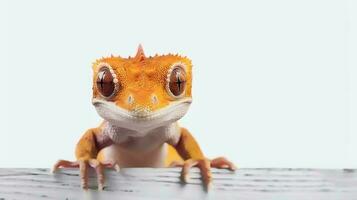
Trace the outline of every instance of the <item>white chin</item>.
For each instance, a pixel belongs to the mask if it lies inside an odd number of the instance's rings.
[[[171,104],[166,107],[151,113],[144,116],[138,116],[126,110],[119,107],[112,102],[104,101],[99,99],[93,98],[92,102],[96,109],[99,115],[105,120],[112,124],[112,125],[128,129],[142,132],[143,131],[145,132],[155,128],[169,124],[174,122],[178,120],[184,116],[187,112],[192,101],[191,98],[184,98],[171,103]]]

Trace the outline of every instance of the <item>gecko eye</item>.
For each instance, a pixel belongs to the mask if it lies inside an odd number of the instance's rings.
[[[168,77],[168,86],[167,88],[169,92],[170,93],[175,97],[180,97],[180,95],[182,95],[185,90],[186,86],[186,74],[182,67],[178,66],[174,67]]]
[[[111,97],[115,92],[116,90],[116,84],[117,80],[115,77],[115,76],[114,72],[110,72],[112,71],[107,67],[102,67],[98,72],[96,84],[97,88],[101,95],[107,98]]]

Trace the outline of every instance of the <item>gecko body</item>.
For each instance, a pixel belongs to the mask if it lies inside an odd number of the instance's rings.
[[[60,167],[78,167],[80,170],[81,184],[84,189],[88,188],[88,167],[95,168],[98,178],[98,188],[103,190],[104,184],[103,168],[112,167],[118,170],[122,167],[182,167],[182,181],[187,182],[189,168],[196,166],[200,168],[204,183],[208,186],[212,182],[210,167],[225,168],[235,170],[234,164],[222,156],[212,160],[205,157],[196,141],[189,131],[178,124],[178,120],[186,114],[192,101],[192,62],[186,57],[171,54],[146,57],[141,46],[139,46],[136,56],[127,58],[113,56],[96,60],[93,64],[93,93],[92,104],[103,121],[99,126],[86,131],[77,144],[75,152],[77,161],[60,160],[53,166],[53,172]]]

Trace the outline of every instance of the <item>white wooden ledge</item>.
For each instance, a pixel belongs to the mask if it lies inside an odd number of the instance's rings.
[[[357,199],[357,170],[350,169],[346,170],[293,169],[240,169],[234,173],[224,170],[213,169],[213,185],[207,193],[202,186],[199,172],[196,168],[190,172],[191,178],[188,184],[182,184],[179,178],[180,172],[180,168],[166,168],[162,169],[142,168],[133,168],[129,169],[123,169],[118,173],[112,170],[106,170],[106,186],[104,191],[96,191],[96,180],[94,175],[90,176],[90,190],[84,192],[80,187],[80,182],[77,169],[61,169],[55,174],[51,174],[48,169],[0,169],[0,200],[15,199],[60,199],[64,200],[81,199],[105,200],[114,199],[214,199],[222,200],[227,199],[237,199],[241,200],[250,199],[271,200],[306,199],[322,199],[326,200],[333,199],[350,200]]]

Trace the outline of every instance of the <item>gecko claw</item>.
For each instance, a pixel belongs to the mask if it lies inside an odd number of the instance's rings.
[[[182,166],[181,177],[182,182],[187,183],[188,183],[189,179],[189,172],[190,168],[194,167],[198,167],[200,169],[202,180],[206,189],[209,190],[212,186],[212,178],[211,167],[216,168],[227,168],[233,171],[237,169],[235,165],[234,164],[223,157],[219,157],[212,160],[206,159],[207,158],[199,159],[189,159],[183,162],[175,162],[171,163],[170,167],[181,166]]]
[[[113,168],[114,168],[116,172],[120,172],[120,166],[117,164],[115,164]]]
[[[55,173],[59,168],[77,168],[79,167],[79,163],[76,161],[60,160],[58,160],[54,165],[51,170],[51,173]]]
[[[190,168],[197,166],[200,169],[203,182],[206,187],[208,187],[210,184],[212,180],[212,177],[210,167],[210,161],[207,159],[189,159],[185,161],[182,167],[181,175],[181,179],[184,183],[188,183],[189,179],[189,172]]]
[[[211,161],[211,167],[215,168],[224,169],[228,169],[232,171],[238,170],[237,169],[237,167],[230,161],[224,157],[218,157],[212,160]]]
[[[98,189],[99,191],[103,191],[104,189],[104,185],[102,184],[98,184]]]

